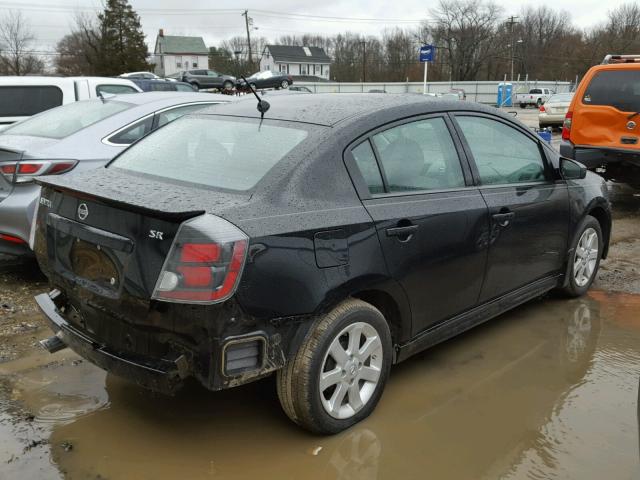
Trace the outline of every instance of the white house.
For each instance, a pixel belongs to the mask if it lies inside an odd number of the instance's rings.
[[[160,29],[156,40],[154,53],[155,57],[155,74],[162,76],[167,76],[182,70],[203,69],[208,69],[208,50],[202,37],[172,36],[164,35],[163,29]]]
[[[262,53],[260,61],[260,71],[264,71],[269,70],[283,72],[293,76],[314,76],[326,79],[330,79],[330,67],[331,59],[322,48],[317,47],[278,45],[266,45]]]

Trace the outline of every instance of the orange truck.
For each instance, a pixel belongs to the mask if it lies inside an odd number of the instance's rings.
[[[591,67],[578,86],[564,121],[560,149],[561,155],[584,164],[587,168],[600,174],[606,179],[626,183],[640,190],[640,55],[607,55],[602,64]]]

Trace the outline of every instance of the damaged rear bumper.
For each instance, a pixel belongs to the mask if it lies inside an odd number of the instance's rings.
[[[55,301],[60,295],[59,291],[55,290],[48,294],[44,293],[35,297],[37,305],[46,318],[50,327],[59,339],[76,353],[103,369],[114,374],[131,380],[143,387],[169,394],[173,393],[182,386],[182,381],[187,374],[188,366],[186,358],[180,357],[174,360],[161,360],[153,362],[146,360],[127,357],[109,350],[107,347],[92,339],[69,324],[61,314]]]

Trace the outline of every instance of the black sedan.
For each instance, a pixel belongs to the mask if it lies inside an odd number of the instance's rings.
[[[51,352],[68,346],[100,367],[152,389],[172,392],[190,377],[212,390],[230,388],[276,373],[279,398],[286,414],[300,426],[318,433],[336,433],[369,416],[379,401],[392,365],[553,289],[575,297],[586,293],[608,251],[611,217],[605,182],[574,161],[564,159],[515,118],[479,104],[392,94],[278,95],[260,100],[260,112],[249,99],[184,116],[140,140],[104,168],[71,176],[41,178],[42,192],[36,225],[35,251],[53,290],[36,298],[56,335],[42,342]]]
[[[259,89],[276,88],[274,89],[287,88],[294,83],[290,75],[278,72],[268,71],[257,72],[246,78],[249,85],[253,87],[254,90]],[[239,79],[237,86],[238,89],[243,90],[247,88],[247,84],[244,80]]]

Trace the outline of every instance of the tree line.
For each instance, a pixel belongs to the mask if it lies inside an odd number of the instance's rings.
[[[331,35],[283,35],[275,39],[256,37],[251,40],[253,56],[249,59],[246,36],[238,35],[210,48],[210,68],[235,75],[255,73],[265,46],[269,43],[321,47],[332,57],[331,73],[332,81],[422,81],[423,67],[418,61],[418,47],[426,43],[436,45],[436,57],[429,69],[429,79],[434,81],[497,80],[514,77],[544,80],[573,80],[610,53],[640,53],[640,2],[631,2],[610,10],[602,22],[586,29],[574,25],[570,13],[545,7],[523,7],[514,17],[508,17],[505,8],[489,0],[441,0],[437,7],[427,12],[420,27],[387,29],[375,36],[348,32]],[[78,15],[71,31],[58,42],[53,63],[56,73],[68,75],[115,75],[128,71],[152,69],[139,18],[127,0],[107,0],[103,11],[95,16]],[[29,50],[36,40],[22,14],[10,12],[0,19],[0,74],[20,75],[43,72],[46,64],[39,55]]]

